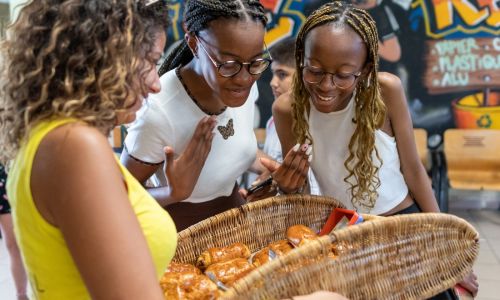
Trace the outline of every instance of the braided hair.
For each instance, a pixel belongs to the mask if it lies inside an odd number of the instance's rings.
[[[267,21],[265,16],[264,9],[259,0],[188,0],[185,6],[183,21],[188,32],[196,34],[208,28],[210,22],[220,18],[234,18],[240,20],[253,20],[262,23],[265,28]],[[165,60],[159,70],[159,76],[181,65],[185,65],[193,59],[193,55],[184,39],[170,54]]]
[[[299,31],[296,42],[296,52],[295,56],[297,69],[293,84],[293,131],[299,143],[303,143],[307,140],[312,141],[306,117],[310,110],[309,96],[303,82],[302,73],[300,68],[303,63],[304,55],[305,41],[308,33],[316,27],[327,24],[340,27],[349,26],[361,37],[365,44],[368,52],[366,64],[369,68],[368,74],[364,74],[357,84],[355,94],[355,120],[353,120],[357,125],[349,143],[349,155],[344,164],[349,174],[343,180],[351,186],[352,205],[357,208],[372,209],[378,197],[377,189],[380,185],[378,173],[382,162],[375,146],[375,130],[383,125],[386,115],[386,107],[381,98],[379,83],[377,79],[378,61],[378,36],[375,22],[365,10],[356,8],[349,4],[339,1],[335,1],[322,6],[310,15]],[[376,166],[371,159],[374,152],[380,164]]]

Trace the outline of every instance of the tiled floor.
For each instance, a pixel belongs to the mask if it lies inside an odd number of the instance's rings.
[[[469,221],[477,230],[480,234],[481,238],[480,243],[480,251],[479,256],[475,264],[474,269],[479,278],[480,289],[476,300],[500,300],[500,211],[496,210],[475,210],[453,209],[452,213]],[[15,300],[15,291],[12,279],[11,280],[9,269],[9,259],[2,239],[0,241],[0,299],[5,300]]]

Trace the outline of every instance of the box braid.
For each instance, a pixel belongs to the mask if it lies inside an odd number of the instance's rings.
[[[372,209],[378,196],[377,189],[380,185],[378,174],[380,167],[373,164],[371,155],[374,151],[377,159],[381,162],[378,152],[375,146],[375,130],[382,126],[386,116],[386,108],[381,98],[379,83],[377,79],[378,61],[378,36],[375,22],[365,10],[356,8],[349,4],[338,1],[324,5],[310,15],[299,31],[296,42],[296,59],[297,71],[294,78],[293,89],[294,101],[292,105],[293,109],[293,131],[299,143],[303,143],[307,140],[313,141],[309,132],[309,128],[306,117],[310,110],[309,96],[305,88],[300,67],[303,63],[305,42],[308,33],[316,27],[327,24],[340,27],[349,26],[363,39],[368,52],[367,63],[369,67],[369,72],[361,77],[356,86],[355,107],[355,120],[353,120],[357,125],[349,144],[349,155],[344,164],[349,173],[344,181],[351,185],[352,204],[357,208]]]
[[[188,32],[196,34],[199,32],[208,28],[211,21],[221,18],[232,18],[244,20],[253,20],[262,23],[265,28],[267,22],[263,7],[258,0],[189,0],[185,5],[185,11],[183,21]],[[171,53],[165,60],[159,70],[160,76],[170,70],[182,65],[186,64],[194,58],[185,40],[183,40]]]

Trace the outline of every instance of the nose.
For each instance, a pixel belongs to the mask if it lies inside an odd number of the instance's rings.
[[[239,83],[240,83],[245,85],[251,82],[254,82],[258,77],[249,73],[249,65],[243,65],[239,72],[232,78]]]
[[[323,79],[319,82],[318,86],[321,90],[326,91],[328,91],[336,88],[335,84],[333,82],[333,75],[328,73],[322,78]]]
[[[270,83],[270,86],[275,89],[276,88],[278,87],[278,77],[275,75],[274,74]]]

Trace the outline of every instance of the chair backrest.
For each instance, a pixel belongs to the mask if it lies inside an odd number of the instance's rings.
[[[500,130],[488,129],[447,129],[444,134],[444,152],[447,165],[449,182],[451,187],[456,189],[493,190],[500,190]]]
[[[429,157],[429,150],[427,144],[427,132],[425,129],[419,128],[414,128],[414,131],[413,129],[417,150],[418,154],[426,170],[430,170],[431,166],[430,160]]]

